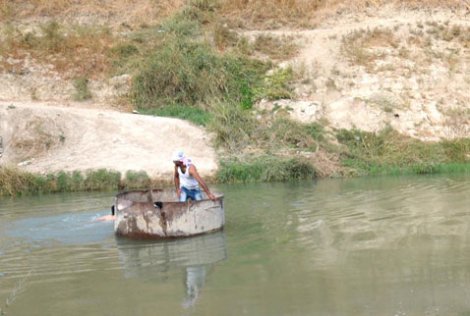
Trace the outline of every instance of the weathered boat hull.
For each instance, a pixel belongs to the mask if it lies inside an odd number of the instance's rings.
[[[223,202],[223,195],[216,193],[216,201],[208,200],[181,202],[177,202],[176,194],[171,190],[156,190],[147,190],[131,191],[118,194],[114,205],[116,218],[115,219],[114,228],[117,235],[125,236],[133,238],[165,238],[184,237],[198,235],[222,229],[225,221]]]

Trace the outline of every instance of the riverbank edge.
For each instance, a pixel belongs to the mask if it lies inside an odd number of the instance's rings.
[[[0,197],[14,197],[26,195],[72,192],[111,191],[121,191],[137,189],[171,187],[174,179],[150,178],[145,171],[128,171],[123,177],[120,172],[108,169],[89,170],[85,172],[78,171],[68,172],[62,171],[55,173],[43,174],[27,172],[12,166],[0,166]],[[266,165],[263,170],[259,164],[254,165],[249,163],[233,165],[225,163],[214,176],[204,177],[208,184],[268,182],[287,182],[318,179],[331,177],[321,177],[316,174],[313,166],[308,163],[293,159],[289,159],[284,161],[273,170],[271,165]],[[470,174],[470,163],[449,163],[421,164],[413,164],[405,167],[391,166],[372,166],[368,173],[353,173],[341,176],[333,176],[337,178],[347,178],[373,176],[374,177],[389,176],[449,174]]]

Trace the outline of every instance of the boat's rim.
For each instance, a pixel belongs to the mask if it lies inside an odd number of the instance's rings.
[[[175,201],[163,201],[165,200],[159,201],[152,201],[152,203],[148,202],[141,202],[130,199],[125,197],[126,195],[134,193],[140,193],[144,194],[150,192],[148,191],[157,192],[173,191],[170,189],[142,189],[140,190],[128,190],[120,192],[116,195],[116,199],[119,200],[124,200],[129,201],[133,203],[137,203],[152,204],[158,202],[160,202],[166,204],[170,204],[185,205],[189,203],[192,204],[197,204],[208,201],[212,201],[211,199],[205,198],[201,200],[195,200],[197,201],[189,200],[185,202]],[[216,197],[217,198],[213,201],[222,201],[224,197],[224,193],[214,192],[213,193]]]

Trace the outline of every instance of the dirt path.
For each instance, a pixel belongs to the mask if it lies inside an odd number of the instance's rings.
[[[192,158],[202,175],[212,175],[216,170],[216,156],[210,145],[209,135],[202,129],[182,120],[125,113],[101,109],[68,107],[34,102],[10,102],[0,101],[0,135],[3,139],[4,151],[1,164],[19,165],[27,171],[45,173],[63,170],[67,171],[105,168],[119,171],[124,174],[128,170],[145,171],[152,177],[163,179],[172,175],[171,155],[177,149],[181,148]]]

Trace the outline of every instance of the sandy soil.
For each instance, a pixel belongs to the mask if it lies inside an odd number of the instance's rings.
[[[210,146],[209,135],[202,129],[187,122],[176,119],[146,116],[103,109],[68,107],[37,102],[8,102],[0,101],[0,134],[3,138],[4,150],[0,163],[18,165],[26,171],[45,173],[63,170],[67,171],[105,168],[119,171],[124,174],[128,170],[145,171],[152,177],[164,179],[172,176],[172,167],[171,156],[175,150],[182,149],[191,157],[202,175],[212,175],[217,168],[215,151]]]

